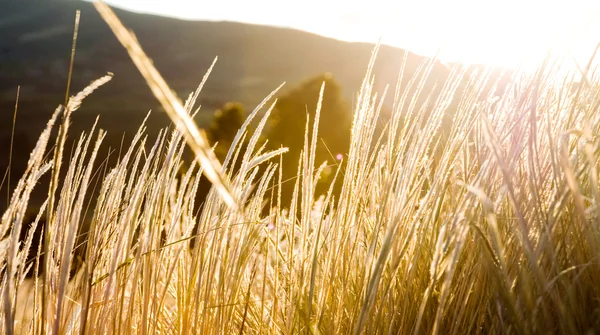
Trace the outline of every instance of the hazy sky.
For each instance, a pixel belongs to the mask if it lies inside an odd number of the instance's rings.
[[[550,46],[564,53],[570,51],[581,60],[589,55],[600,39],[600,0],[399,0],[207,0],[104,0],[108,3],[131,10],[190,19],[236,21],[296,28],[343,40],[375,42],[380,36],[385,43],[408,49],[420,54],[432,56],[437,52],[442,60],[512,65],[539,59]]]

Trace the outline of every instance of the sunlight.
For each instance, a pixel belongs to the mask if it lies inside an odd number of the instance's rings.
[[[600,4],[590,2],[558,2],[534,0],[526,1],[486,1],[464,0],[446,2],[429,0],[409,9],[404,20],[394,20],[394,11],[382,17],[382,22],[386,22],[383,34],[390,44],[411,46],[415,52],[430,55],[439,53],[439,58],[450,61],[462,61],[468,63],[488,63],[507,66],[526,66],[539,63],[551,48],[556,55],[564,56],[572,53],[579,62],[590,56],[595,44],[592,33],[599,30],[598,22],[593,22],[594,15],[599,14]],[[412,14],[415,18],[409,19]]]

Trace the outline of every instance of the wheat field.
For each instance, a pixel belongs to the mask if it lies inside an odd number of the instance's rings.
[[[600,137],[600,77],[591,62],[586,68],[566,76],[555,70],[561,65],[550,60],[531,73],[516,73],[504,93],[497,96],[483,89],[492,80],[488,72],[468,73],[456,66],[439,96],[433,97],[420,86],[434,62],[424,63],[407,88],[399,85],[385,92],[373,92],[372,60],[355,104],[351,146],[341,162],[315,162],[314,155],[320,133],[328,128],[319,124],[320,108],[311,112],[295,180],[282,180],[281,164],[287,149],[267,152],[258,140],[273,107],[275,91],[252,112],[238,134],[224,162],[216,160],[203,133],[191,119],[199,90],[183,104],[174,96],[132,36],[105,5],[96,5],[127,50],[176,126],[148,139],[142,124],[133,140],[125,146],[117,164],[102,171],[89,226],[83,266],[71,277],[76,243],[84,213],[105,131],[94,128],[80,136],[71,158],[63,154],[70,116],[93,91],[110,80],[110,75],[99,79],[57,109],[35,146],[23,177],[12,193],[10,205],[1,218],[0,264],[2,303],[0,325],[5,334],[471,334],[594,334],[600,332]],[[38,216],[46,215],[43,240],[33,241],[34,228],[23,220],[32,191],[43,174],[52,176],[47,199]],[[326,166],[333,166],[342,191],[315,194],[319,178]],[[194,211],[196,189],[203,173],[214,184],[200,212]],[[392,99],[395,113],[378,132],[382,102]],[[179,174],[186,145],[194,151],[198,163]],[[291,201],[283,203],[280,190],[283,182],[296,183]],[[443,136],[437,136],[452,102],[459,103]],[[36,264],[25,262],[31,244],[41,243]],[[55,143],[49,143],[51,130],[61,128]],[[68,165],[68,174],[59,177],[60,164]],[[24,242],[18,239],[23,229],[31,229]],[[26,279],[26,272],[36,268],[34,279]],[[467,82],[467,90],[457,91],[459,82]]]

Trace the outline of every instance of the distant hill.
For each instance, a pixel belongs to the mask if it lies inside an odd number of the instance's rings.
[[[105,144],[117,147],[124,132],[132,134],[150,109],[156,110],[150,118],[148,132],[152,134],[169,124],[142,78],[125,51],[90,3],[81,1],[54,0],[50,1],[5,1],[0,4],[0,140],[0,179],[5,171],[8,152],[7,140],[11,126],[17,85],[21,86],[16,132],[19,150],[15,155],[16,170],[23,166],[28,155],[28,147],[32,146],[52,111],[64,100],[75,11],[81,9],[81,17],[71,93],[75,93],[93,80],[109,72],[114,72],[114,79],[87,99],[74,117],[73,131],[78,132],[91,126],[96,116],[100,115],[100,126],[110,132]],[[134,31],[142,46],[173,89],[184,99],[196,88],[214,58],[218,56],[219,60],[200,97],[202,109],[197,121],[202,125],[216,108],[228,101],[240,101],[250,110],[276,87],[285,81],[289,89],[302,80],[319,73],[330,72],[341,84],[349,101],[359,89],[374,46],[366,43],[349,43],[297,30],[228,22],[189,21],[115,10],[125,25]],[[398,71],[404,55],[401,49],[383,46],[380,51],[375,72],[380,90],[387,84],[395,85]],[[408,57],[407,77],[415,71],[424,58],[411,53]],[[438,62],[434,69],[434,78],[444,78],[450,69]]]
[[[188,21],[117,10],[117,14],[129,28],[133,30],[147,53],[172,87],[184,99],[198,84],[216,55],[220,59],[201,96],[201,103],[207,112],[227,101],[237,100],[249,107],[254,106],[273,89],[285,81],[289,87],[306,78],[324,72],[331,72],[342,85],[349,99],[359,89],[374,45],[362,43],[349,43],[296,30],[228,22]],[[12,109],[17,85],[21,85],[21,105],[20,112],[44,120],[54,107],[63,100],[68,68],[74,14],[77,9],[82,10],[72,88],[73,94],[92,80],[110,71],[115,74],[114,80],[88,100],[81,113],[102,113],[103,123],[114,125],[109,119],[118,113],[121,126],[137,125],[148,110],[157,106],[142,78],[121,46],[90,3],[79,1],[54,0],[33,2],[18,1],[3,3],[0,13],[0,105],[2,109],[0,124],[4,125],[7,119],[7,109]],[[383,46],[377,65],[379,81],[394,84],[403,55],[403,50]],[[409,68],[415,68],[424,58],[411,54],[409,58]]]

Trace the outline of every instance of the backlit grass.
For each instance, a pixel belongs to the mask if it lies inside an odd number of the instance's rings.
[[[125,146],[117,165],[97,171],[97,153],[106,132],[94,129],[80,136],[73,154],[68,158],[50,154],[49,133],[53,127],[68,125],[68,117],[88,94],[111,78],[104,77],[57,109],[31,155],[26,173],[14,189],[11,203],[1,220],[0,264],[2,283],[1,326],[5,333],[106,334],[224,334],[243,333],[296,334],[426,333],[447,334],[490,333],[558,333],[573,334],[600,331],[600,201],[599,76],[589,68],[582,71],[583,79],[575,83],[574,76],[560,81],[549,62],[533,74],[516,74],[503,95],[497,97],[482,88],[492,79],[485,73],[467,75],[462,67],[456,67],[439,96],[429,96],[418,86],[428,75],[432,63],[425,64],[407,87],[392,88],[386,96],[372,91],[371,63],[355,105],[350,151],[336,167],[334,180],[342,180],[342,192],[314,193],[325,163],[313,160],[320,133],[335,125],[319,125],[320,108],[311,112],[297,176],[292,201],[281,203],[281,161],[286,159],[284,149],[266,153],[258,140],[273,104],[271,95],[256,108],[240,130],[223,164],[216,163],[200,132],[188,119],[193,110],[195,95],[182,105],[172,96],[133,38],[124,43],[139,66],[149,72],[149,83],[171,113],[176,129],[162,131],[156,139],[146,137],[143,124],[133,140]],[[42,174],[57,175],[56,193],[50,188],[53,205],[39,211],[48,214],[43,241],[46,261],[28,265],[25,260],[32,238],[19,243],[18,236],[30,223],[23,221],[31,192]],[[85,196],[95,190],[83,267],[69,279],[76,239],[86,210]],[[217,182],[199,213],[193,212],[196,191],[202,172]],[[194,147],[200,163],[180,174],[184,146]],[[392,99],[395,112],[378,133],[382,100]],[[57,157],[70,167],[66,175],[58,177],[55,170]],[[442,123],[452,102],[459,101],[448,125]],[[24,274],[32,267],[41,274],[27,281]],[[261,114],[261,120],[254,130],[247,125]],[[459,82],[468,82],[467,89],[457,92]],[[123,34],[117,20],[112,29]],[[97,175],[102,182],[96,186],[91,182]],[[58,137],[58,153],[65,141]]]

